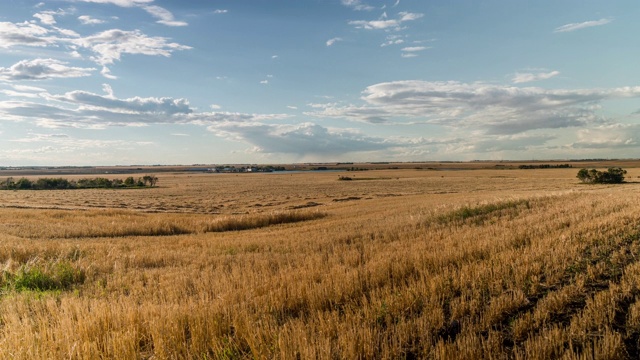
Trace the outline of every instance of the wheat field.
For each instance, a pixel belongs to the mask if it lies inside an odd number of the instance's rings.
[[[627,183],[619,185],[586,185],[578,182],[575,168],[528,170],[473,169],[456,171],[409,169],[351,172],[247,174],[160,173],[157,188],[116,190],[2,191],[0,195],[0,359],[481,359],[631,359],[640,356],[640,203],[640,169],[628,168]],[[338,181],[339,176],[350,176],[356,181]]]

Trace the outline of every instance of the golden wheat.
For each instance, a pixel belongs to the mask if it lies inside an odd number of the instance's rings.
[[[367,171],[367,181],[337,181],[337,174],[160,175],[160,188],[116,191],[0,192],[5,208],[0,210],[0,262],[3,271],[0,298],[0,358],[27,359],[69,358],[74,359],[121,358],[167,359],[316,358],[323,359],[474,358],[624,358],[638,356],[640,332],[640,246],[639,189],[632,183],[616,186],[578,184],[574,169],[434,171],[411,170]],[[50,281],[47,290],[34,286],[34,280]]]

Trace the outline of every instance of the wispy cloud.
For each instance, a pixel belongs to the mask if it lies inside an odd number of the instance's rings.
[[[512,79],[512,83],[524,83],[543,80],[549,79],[556,76],[561,73],[558,71],[552,71],[550,72],[526,73],[516,73]]]
[[[400,12],[397,17],[393,19],[389,19],[385,12],[379,19],[367,21],[368,20],[359,20],[349,21],[349,24],[355,26],[356,28],[370,30],[402,30],[402,24],[408,21],[413,21],[423,17],[425,14],[418,13]]]
[[[579,23],[572,23],[560,26],[553,31],[557,33],[560,32],[570,32],[591,27],[600,26],[605,25],[610,23],[614,20],[610,18],[604,18],[599,20],[587,21]]]
[[[335,44],[336,42],[343,41],[343,39],[339,37],[334,37],[336,38],[332,38],[326,41],[326,46],[330,47],[331,46]]]
[[[402,57],[406,58],[417,57],[418,55],[417,53],[421,52],[430,48],[431,47],[419,46],[415,46],[411,47],[406,47],[401,49],[402,53],[401,54]]]
[[[155,5],[151,5],[155,0],[76,0],[74,1],[81,2],[103,4],[109,4],[127,8],[133,7],[137,7],[141,8],[157,19],[158,19],[157,23],[169,26],[188,26],[187,22],[175,20],[174,15],[168,10],[162,7]]]
[[[212,12],[215,14],[224,14],[228,13],[228,10],[224,9],[218,9]]]
[[[105,21],[103,20],[97,19],[87,15],[81,15],[83,16],[79,16],[78,19],[83,25],[96,25],[105,23]]]
[[[340,0],[343,5],[351,8],[358,11],[370,11],[375,9],[374,7],[363,3],[361,0]]]
[[[162,56],[169,57],[174,51],[191,49],[191,47],[169,42],[168,38],[158,37],[150,37],[137,30],[131,31],[127,31],[116,29],[112,29],[91,36],[70,40],[64,40],[89,49],[96,55],[93,58],[96,63],[105,66],[111,64],[120,59],[122,54],[130,54],[154,56]]]
[[[398,35],[390,35],[386,37],[386,41],[380,45],[383,47],[394,45],[399,45],[405,43],[405,41],[402,36]]]
[[[158,19],[158,23],[169,26],[179,27],[188,25],[188,23],[181,21],[176,21],[172,13],[166,9],[159,6],[153,5],[148,6],[143,6],[142,8],[154,17]]]
[[[127,7],[142,6],[153,2],[155,0],[75,0],[81,2],[92,3],[105,4],[109,4],[116,5],[122,7]]]

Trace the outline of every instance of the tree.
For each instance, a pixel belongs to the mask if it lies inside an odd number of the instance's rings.
[[[124,181],[124,185],[130,187],[135,186],[136,182],[134,178],[132,177],[127,177]]]
[[[576,177],[585,183],[606,184],[615,184],[624,182],[624,175],[628,172],[619,167],[611,167],[605,172],[594,169],[581,169],[578,173]]]
[[[150,187],[154,187],[158,180],[159,179],[155,176],[151,175],[146,175],[142,178],[145,186],[146,186],[148,183]]]
[[[25,178],[20,178],[15,184],[15,188],[20,189],[31,189],[32,187],[32,182],[29,180]]]

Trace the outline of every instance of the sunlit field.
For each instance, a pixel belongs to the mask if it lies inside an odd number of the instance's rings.
[[[627,183],[618,185],[587,185],[579,182],[574,169],[480,169],[452,170],[416,169],[246,174],[159,173],[156,188],[0,192],[0,359],[526,359],[636,359],[640,353],[640,168],[628,168]]]

